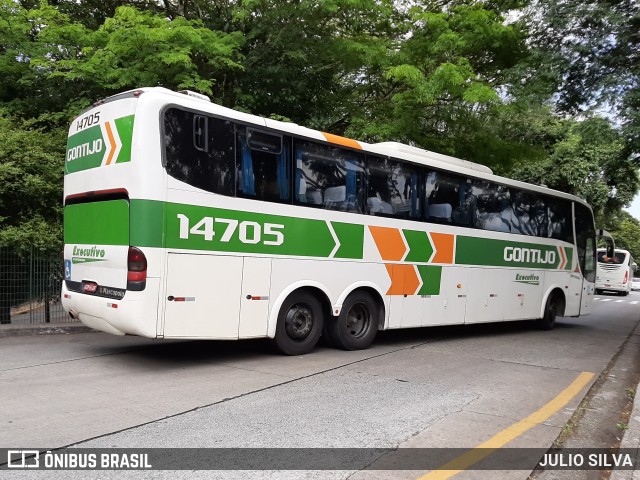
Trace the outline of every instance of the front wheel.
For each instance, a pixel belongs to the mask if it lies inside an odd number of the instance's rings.
[[[323,310],[320,302],[312,293],[305,291],[291,293],[284,302],[278,315],[276,333],[274,338],[276,345],[281,352],[288,355],[302,355],[311,352],[319,340],[323,326]]]
[[[550,330],[554,328],[556,322],[556,318],[560,309],[560,302],[557,294],[551,294],[547,300],[545,307],[544,314],[542,319],[538,320],[538,325],[540,329],[545,330]]]
[[[369,348],[376,335],[378,326],[378,310],[376,302],[371,295],[363,291],[359,292],[355,292],[348,296],[343,305],[340,315],[336,318],[329,319],[326,328],[329,334],[330,342],[335,346],[347,350],[357,350]]]

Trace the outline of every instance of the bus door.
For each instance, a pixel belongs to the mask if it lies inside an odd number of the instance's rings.
[[[581,315],[588,314],[591,309],[591,304],[594,296],[596,276],[596,233],[592,211],[585,206],[574,202],[575,230],[575,236],[577,252],[580,269],[583,278],[581,295],[582,293],[580,312]],[[611,252],[613,254],[613,240],[608,233],[601,230],[600,236],[604,238],[610,246]]]
[[[239,327],[240,295],[243,267],[243,258],[231,256],[169,253],[168,259],[165,301],[164,337],[210,338],[222,338],[237,339]]]
[[[592,237],[587,237],[585,244],[584,273],[582,283],[582,293],[580,313],[582,315],[590,313],[595,292],[595,283],[597,263],[596,262],[596,240],[595,235]]]

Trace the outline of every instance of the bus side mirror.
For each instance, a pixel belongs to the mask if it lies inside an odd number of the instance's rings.
[[[631,267],[632,267],[633,272],[636,272],[638,267],[639,266],[635,263],[633,263]]]
[[[612,258],[615,254],[615,243],[613,238],[611,234],[605,230],[599,228],[596,233],[598,239],[603,239],[606,244],[606,256]]]

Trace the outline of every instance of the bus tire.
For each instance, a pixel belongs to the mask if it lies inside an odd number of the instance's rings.
[[[372,343],[377,333],[378,321],[378,308],[376,303],[372,296],[368,293],[363,291],[356,291],[347,297],[343,304],[340,316],[331,318],[326,326],[329,333],[329,338],[333,346],[347,350],[359,350],[368,348]]]
[[[538,320],[538,325],[541,330],[550,330],[554,328],[556,322],[556,318],[560,309],[560,301],[558,296],[556,293],[552,293],[548,298],[545,307],[544,313],[542,318]]]
[[[323,310],[320,302],[310,291],[296,291],[287,297],[281,307],[279,312],[274,340],[277,347],[281,352],[287,355],[303,355],[311,352],[319,340],[323,327]]]

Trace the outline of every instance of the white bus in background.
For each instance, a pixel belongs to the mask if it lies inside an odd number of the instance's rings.
[[[230,339],[272,338],[283,353],[296,355],[311,352],[322,334],[333,347],[355,350],[369,347],[379,330],[401,328],[534,319],[545,329],[553,328],[556,317],[589,314],[594,293],[596,262],[596,233],[592,209],[580,197],[494,175],[484,166],[394,142],[370,144],[225,108],[197,95],[173,92],[162,88],[145,88],[106,98],[76,118],[70,127],[65,165],[64,200],[65,278],[62,289],[62,304],[72,317],[93,328],[118,335],[132,334],[153,338]]]
[[[608,256],[605,249],[598,249],[597,254],[597,264],[596,287],[597,294],[603,291],[613,291],[623,295],[628,295],[632,288],[633,277],[636,270],[637,266],[632,256],[627,250],[619,249],[615,249],[613,256]]]

